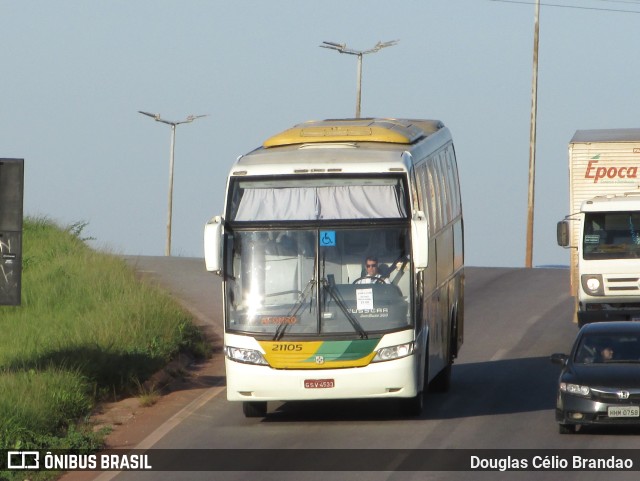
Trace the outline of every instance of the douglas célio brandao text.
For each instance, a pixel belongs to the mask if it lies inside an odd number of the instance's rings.
[[[634,461],[631,459],[618,457],[613,455],[600,457],[586,457],[578,455],[563,456],[557,455],[536,455],[524,457],[509,456],[501,457],[484,457],[473,455],[470,458],[470,470],[502,471],[531,470],[630,470],[634,468]]]

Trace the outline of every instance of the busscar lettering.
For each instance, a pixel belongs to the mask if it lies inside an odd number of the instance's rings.
[[[389,317],[389,308],[382,308],[360,309],[355,309],[349,308],[348,311],[352,314],[358,315],[362,318],[384,318]]]
[[[357,309],[349,308],[348,311],[353,314],[388,314],[389,311],[388,308],[383,308],[361,309]]]
[[[612,166],[605,167],[598,165],[599,161],[597,160],[590,160],[586,168],[585,178],[592,179],[594,183],[598,183],[599,180],[606,179],[633,179],[637,178],[638,167]]]

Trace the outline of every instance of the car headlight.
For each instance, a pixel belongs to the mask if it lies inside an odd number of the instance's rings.
[[[224,351],[228,359],[242,363],[262,365],[269,365],[260,351],[255,350],[231,347],[229,346],[225,346]]]
[[[415,342],[410,342],[404,344],[382,348],[378,350],[375,356],[371,362],[379,362],[392,360],[402,358],[413,354],[415,347]]]
[[[594,296],[603,296],[604,294],[603,279],[601,275],[596,275],[584,274],[581,278],[582,287],[587,294]]]
[[[570,383],[560,382],[560,390],[567,393],[582,396],[589,396],[590,392],[590,388],[587,386]]]

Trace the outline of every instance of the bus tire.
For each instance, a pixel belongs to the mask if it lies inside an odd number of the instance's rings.
[[[400,412],[403,417],[418,417],[422,414],[424,407],[424,394],[422,390],[415,396],[410,398],[406,398],[400,399]]]
[[[449,356],[452,362],[458,355],[458,328],[459,324],[458,311],[456,307],[451,317],[451,329],[449,345],[450,345]]]
[[[243,412],[245,417],[250,418],[261,417],[265,417],[267,413],[267,401],[263,402],[243,402]]]
[[[429,390],[432,392],[437,392],[441,393],[448,392],[450,388],[451,380],[451,373],[452,365],[450,362],[432,381],[429,386]]]

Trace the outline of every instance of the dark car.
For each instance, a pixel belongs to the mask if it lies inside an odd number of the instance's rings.
[[[607,425],[640,424],[640,322],[626,321],[622,322],[600,322],[588,324],[580,329],[570,354],[553,354],[551,358],[552,362],[563,365],[559,380],[556,411],[556,419],[559,424],[559,433],[566,434],[575,432],[583,425]]]

